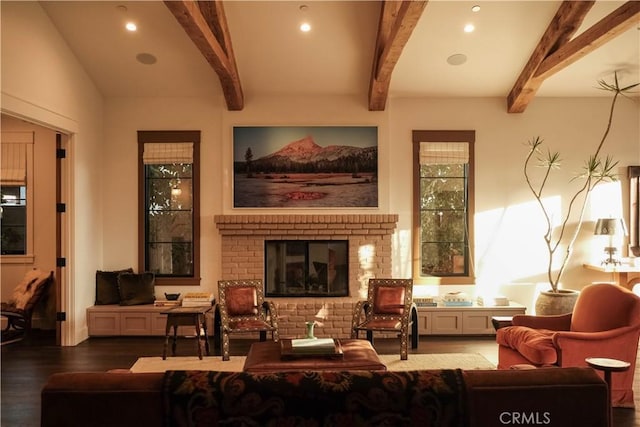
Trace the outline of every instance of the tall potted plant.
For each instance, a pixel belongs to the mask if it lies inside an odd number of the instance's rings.
[[[538,136],[528,141],[529,150],[525,160],[523,170],[526,182],[536,201],[545,219],[546,227],[543,237],[547,251],[547,278],[550,289],[542,292],[536,303],[536,314],[558,314],[572,311],[578,292],[558,289],[560,282],[573,252],[573,248],[582,226],[588,200],[591,193],[598,184],[616,180],[615,167],[619,163],[609,156],[603,158],[601,151],[608,137],[612,125],[615,108],[618,98],[636,87],[638,83],[621,88],[616,72],[613,83],[609,83],[604,80],[598,81],[599,88],[613,93],[607,125],[599,142],[594,151],[585,162],[582,172],[572,179],[580,182],[575,193],[571,196],[565,213],[561,216],[559,226],[555,229],[549,209],[543,202],[543,195],[545,187],[551,178],[553,171],[559,169],[561,165],[560,152],[543,149],[544,140]],[[569,221],[575,209],[579,209],[576,226],[572,232],[568,230]],[[530,170],[535,164],[544,170],[538,180],[534,180]],[[554,269],[559,261],[558,268]]]

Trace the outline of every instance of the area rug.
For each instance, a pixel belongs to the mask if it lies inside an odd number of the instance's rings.
[[[389,371],[402,371],[426,369],[451,369],[458,368],[466,370],[481,369],[495,369],[495,365],[479,353],[442,353],[438,354],[410,354],[408,360],[402,361],[399,355],[378,355]],[[163,372],[169,370],[209,370],[214,371],[237,372],[242,370],[245,360],[245,356],[231,356],[230,360],[223,362],[220,356],[213,356],[205,357],[201,360],[196,356],[190,357],[169,357],[165,360],[160,357],[140,357],[130,369],[133,372]]]

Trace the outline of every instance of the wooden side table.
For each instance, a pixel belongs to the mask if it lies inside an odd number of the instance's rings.
[[[611,376],[612,372],[623,372],[629,369],[631,363],[615,359],[594,357],[585,358],[585,362],[591,367],[604,372],[604,378],[607,385],[609,404],[611,404],[612,394],[612,380]]]
[[[616,265],[605,265],[587,264],[583,264],[583,267],[590,270],[606,273],[611,273],[613,278],[618,285],[630,289],[634,288],[632,282],[635,279],[629,279],[629,273],[640,273],[640,267],[633,265],[626,264]]]
[[[163,360],[166,360],[168,346],[171,328],[173,328],[172,356],[176,356],[177,332],[179,326],[185,326],[194,325],[196,333],[196,343],[199,359],[203,359],[202,348],[202,344],[204,344],[207,357],[210,353],[208,339],[206,319],[206,314],[212,310],[212,306],[193,307],[176,307],[163,312],[167,317],[165,340],[163,351]]]

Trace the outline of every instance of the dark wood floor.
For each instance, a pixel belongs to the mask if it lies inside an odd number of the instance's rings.
[[[138,357],[161,356],[164,341],[164,337],[138,337],[92,338],[74,347],[57,347],[51,334],[39,332],[34,334],[31,340],[2,345],[1,350],[1,408],[0,425],[10,427],[34,427],[40,425],[40,391],[48,376],[56,372],[71,371],[105,371],[111,369],[132,367]],[[480,353],[493,363],[497,363],[497,347],[493,337],[421,337],[418,349],[410,352],[419,353],[452,353],[461,352]],[[638,410],[628,409],[614,409],[614,427],[640,426],[640,382],[636,379],[634,388]],[[398,340],[377,339],[375,343],[376,350],[381,354],[398,354]],[[231,355],[241,355],[246,353],[252,340],[234,340],[231,344]],[[179,345],[177,349],[193,347]]]

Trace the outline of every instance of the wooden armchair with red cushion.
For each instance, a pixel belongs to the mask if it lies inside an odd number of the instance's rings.
[[[267,332],[271,332],[273,341],[279,341],[278,326],[278,318],[275,304],[264,300],[261,280],[223,280],[218,282],[219,286],[219,298],[214,321],[214,327],[216,334],[215,347],[222,345],[222,360],[229,361],[229,334],[236,334],[259,333],[261,341],[265,341]],[[220,337],[223,343],[219,342]]]
[[[351,338],[358,338],[359,331],[366,331],[367,339],[373,344],[373,331],[398,333],[400,337],[400,352],[401,360],[408,360],[408,340],[409,330],[411,326],[412,349],[418,348],[418,332],[417,309],[412,297],[413,285],[412,279],[369,279],[368,296],[367,301],[359,301],[354,308],[353,314]]]
[[[633,382],[640,331],[640,297],[625,288],[607,283],[589,284],[582,290],[572,313],[562,315],[544,316],[516,315],[513,319],[513,326],[497,329],[496,341],[499,345],[498,360],[498,369],[509,369],[515,365],[528,364],[538,367],[547,366],[574,367],[587,366],[585,359],[589,357],[611,358],[629,362],[632,366],[626,371],[612,374],[612,405],[619,407],[634,407]]]

